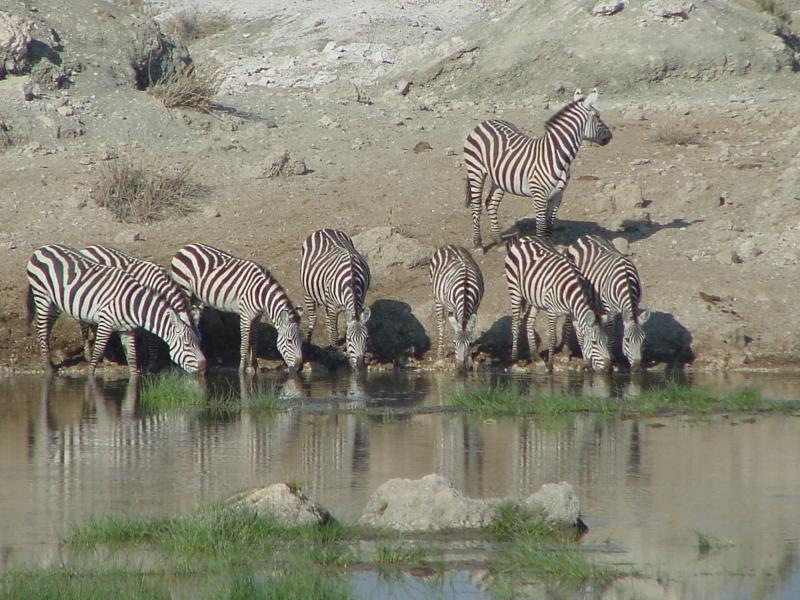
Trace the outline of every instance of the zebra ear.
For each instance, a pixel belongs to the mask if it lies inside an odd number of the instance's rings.
[[[471,334],[475,328],[477,323],[477,313],[473,313],[470,317],[467,323],[466,330]]]
[[[592,312],[590,310],[586,316],[585,322],[587,326],[591,327],[595,325],[597,320],[596,319],[596,315]]]
[[[303,307],[299,306],[296,306],[295,308],[296,314],[297,312],[298,317],[302,319],[304,314],[304,310]]]
[[[454,315],[453,316],[452,314],[448,316],[448,321],[455,332],[459,331],[459,325]]]
[[[574,92],[573,99],[573,101],[577,101],[583,98],[583,96],[582,92],[580,88],[576,88]]]
[[[289,324],[290,320],[288,311],[281,311],[278,315],[275,324],[278,327],[285,327]]]
[[[350,321],[351,321],[353,316],[351,311],[349,309],[345,309],[343,312],[345,320],[349,322]]]
[[[369,307],[365,307],[362,311],[360,318],[360,320],[362,324],[366,324],[369,319],[371,315],[371,312]]]
[[[638,315],[637,319],[639,324],[641,325],[647,322],[651,315],[651,311],[648,309],[641,309]]]
[[[598,96],[598,92],[595,87],[592,92],[584,99],[583,104],[585,108],[590,109],[594,108]]]

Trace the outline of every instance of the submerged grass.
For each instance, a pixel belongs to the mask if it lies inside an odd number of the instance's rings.
[[[165,373],[154,376],[147,376],[142,379],[140,395],[140,405],[142,410],[146,412],[156,412],[191,407],[199,407],[206,404],[206,397],[205,392],[198,379],[189,378],[178,373]]]
[[[671,383],[661,388],[648,390],[638,395],[626,395],[620,398],[610,398],[576,395],[553,396],[529,394],[516,385],[476,387],[453,394],[451,398],[453,404],[482,416],[561,415],[573,413],[586,412],[611,415],[638,416],[690,413],[707,414],[715,412],[771,411],[782,412],[796,411],[800,406],[797,402],[763,399],[758,389],[749,388],[723,393],[715,393],[702,389]]]
[[[714,550],[732,546],[733,544],[731,541],[722,539],[715,535],[698,531],[696,530],[698,550],[699,554],[704,555]]]

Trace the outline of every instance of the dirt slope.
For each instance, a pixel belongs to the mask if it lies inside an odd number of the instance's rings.
[[[195,61],[222,60],[229,72],[217,101],[226,108],[211,115],[166,108],[149,93],[135,89],[125,52],[136,43],[133,24],[168,18],[181,3],[137,9],[109,3],[69,0],[70,11],[29,10],[24,2],[5,2],[1,8],[34,22],[33,38],[46,40],[48,27],[56,28],[64,47],[56,53],[71,85],[56,90],[36,80],[34,100],[22,101],[23,75],[0,79],[0,114],[9,138],[0,163],[0,290],[0,363],[13,368],[38,365],[34,337],[26,332],[23,305],[25,263],[37,245],[57,241],[79,246],[103,241],[166,264],[179,245],[198,239],[268,265],[299,304],[299,245],[312,229],[325,226],[345,228],[360,239],[373,267],[373,331],[382,356],[423,353],[435,331],[426,269],[420,258],[442,243],[470,244],[470,217],[464,205],[461,147],[468,131],[484,117],[501,116],[538,135],[545,119],[571,96],[573,86],[599,87],[603,117],[615,133],[610,146],[582,148],[559,214],[556,242],[567,243],[586,231],[619,239],[638,265],[645,289],[645,303],[655,314],[648,327],[647,356],[656,363],[722,368],[800,365],[800,343],[793,299],[800,276],[800,169],[796,51],[788,24],[726,2],[699,2],[686,19],[657,17],[640,1],[609,17],[591,16],[592,3],[581,3],[560,15],[549,2],[476,2],[457,0],[348,4],[291,1],[272,8],[241,2],[231,13],[248,19],[188,46]],[[155,168],[190,163],[194,180],[208,189],[191,214],[146,225],[122,224],[94,202],[92,193],[106,161],[126,155]],[[500,252],[490,252],[479,260],[488,285],[479,320],[482,348],[500,359],[508,352],[508,306]],[[500,208],[501,223],[509,227],[532,213],[529,200],[507,196]],[[76,349],[78,326],[61,318],[53,347],[63,353]],[[310,172],[268,177],[273,158],[285,152]],[[571,56],[558,39],[577,40]]]

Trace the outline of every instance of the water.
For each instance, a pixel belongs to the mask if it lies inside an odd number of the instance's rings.
[[[561,418],[476,419],[447,409],[453,389],[486,381],[477,377],[465,380],[441,375],[394,373],[368,375],[362,380],[324,375],[311,378],[239,380],[236,376],[208,377],[207,386],[250,394],[256,386],[278,386],[282,400],[295,408],[275,414],[210,415],[200,412],[141,415],[134,386],[126,380],[90,380],[78,378],[7,377],[0,384],[0,564],[48,564],[58,558],[57,542],[72,522],[109,512],[164,514],[187,511],[204,502],[221,499],[241,489],[281,481],[300,482],[305,492],[345,521],[356,519],[374,488],[390,478],[441,473],[471,497],[526,496],[547,482],[567,480],[575,486],[589,531],[582,544],[605,561],[631,565],[647,575],[664,578],[671,597],[717,599],[787,599],[800,597],[800,418],[782,415],[718,415],[701,419],[686,417],[607,419],[592,414]],[[630,393],[664,383],[663,375],[654,374],[637,381],[572,376],[523,378],[520,383],[545,392]],[[725,391],[755,384],[767,398],[800,399],[800,374],[752,374],[717,377],[695,374],[686,383]],[[364,597],[419,598],[421,584],[409,576],[389,586],[368,573],[354,577],[354,588]],[[430,593],[439,597],[488,597],[470,574],[458,572]],[[697,533],[710,534],[731,545],[700,555]]]

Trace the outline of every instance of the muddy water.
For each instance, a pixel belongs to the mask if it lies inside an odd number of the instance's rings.
[[[480,420],[446,410],[452,390],[489,380],[413,374],[371,374],[358,381],[347,376],[288,379],[208,377],[205,386],[247,394],[260,386],[275,387],[290,410],[274,414],[140,413],[136,386],[125,380],[25,377],[0,378],[0,563],[7,564],[52,562],[59,553],[55,543],[71,522],[107,512],[164,514],[185,511],[243,488],[289,479],[343,520],[355,520],[372,490],[389,478],[442,473],[467,494],[476,497],[527,495],[546,482],[566,480],[575,486],[590,531],[583,542],[588,551],[601,553],[603,560],[634,566],[645,574],[663,577],[673,598],[800,598],[800,418],[780,415],[647,418],[621,420],[590,416]],[[664,384],[662,375],[650,375],[637,382],[577,377],[521,379],[521,384],[546,393],[575,392],[616,395]],[[686,383],[725,391],[755,384],[766,397],[800,399],[800,375],[751,375],[720,377],[693,375]],[[713,535],[731,544],[701,556],[696,532]],[[470,591],[469,577],[461,575],[460,591]],[[359,588],[373,585],[362,577]]]

